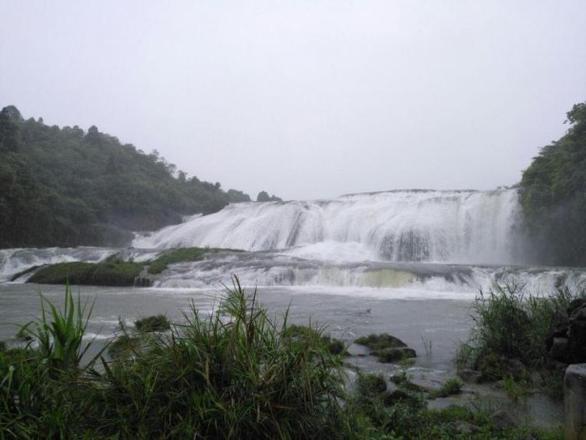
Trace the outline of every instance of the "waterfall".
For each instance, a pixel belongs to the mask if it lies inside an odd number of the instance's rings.
[[[132,245],[142,248],[163,248],[202,246],[229,248],[253,251],[270,250],[284,250],[296,256],[330,260],[343,255],[344,259],[479,264],[509,264],[522,262],[518,230],[520,211],[517,189],[506,189],[493,191],[448,191],[414,190],[348,195],[328,200],[231,204],[219,212],[209,215],[192,217],[183,223],[165,228],[149,235],[136,237]]]
[[[9,280],[14,276],[20,273],[37,266],[67,262],[79,261],[96,262],[101,261],[117,252],[116,250],[107,248],[85,247],[79,247],[77,248],[24,248],[4,249],[0,250],[0,282]]]

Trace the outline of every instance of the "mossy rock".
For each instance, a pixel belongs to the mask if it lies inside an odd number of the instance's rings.
[[[408,347],[405,343],[399,339],[387,333],[383,333],[381,334],[371,334],[367,336],[356,339],[355,342],[357,344],[363,345],[367,347],[372,350],[378,350],[388,348]]]
[[[365,346],[370,349],[371,354],[377,357],[380,362],[387,363],[397,362],[416,357],[416,352],[399,339],[387,333],[383,333],[381,334],[374,334],[356,339],[355,343]]]
[[[137,330],[142,333],[159,332],[170,330],[171,326],[170,322],[165,315],[156,315],[143,318],[138,320],[134,323]]]
[[[30,267],[15,274],[10,277],[9,281],[13,282],[17,280],[21,277],[25,275],[35,271],[36,270],[40,267],[39,265],[35,265],[35,266]]]
[[[31,283],[48,284],[62,284],[112,286],[133,286],[136,280],[143,268],[143,264],[119,261],[106,261],[101,263],[76,262],[60,263],[44,267],[31,276],[27,282]]]
[[[162,273],[169,265],[184,262],[188,262],[199,261],[205,258],[207,254],[223,251],[239,252],[241,251],[229,249],[211,248],[190,247],[188,248],[179,248],[165,252],[149,264],[148,272],[153,275]]]
[[[374,350],[370,353],[378,358],[378,360],[383,363],[388,363],[399,362],[407,359],[416,358],[416,351],[408,347],[398,347],[396,348],[386,348],[378,350]]]
[[[403,390],[410,392],[414,392],[421,393],[428,392],[428,389],[410,381],[406,373],[403,373],[391,376],[390,379],[393,383],[397,385],[397,387]]]

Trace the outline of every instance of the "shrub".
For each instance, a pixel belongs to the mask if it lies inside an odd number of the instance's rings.
[[[446,397],[458,394],[460,393],[463,385],[461,381],[457,378],[451,378],[444,383],[441,388],[432,393],[432,397]]]
[[[154,316],[146,317],[135,321],[135,326],[138,331],[146,333],[151,332],[159,332],[166,331],[171,329],[171,325],[169,321],[165,315],[156,315]]]
[[[481,292],[474,305],[474,324],[470,340],[461,346],[457,357],[458,369],[470,367],[480,371],[482,380],[498,380],[510,375],[517,380],[527,380],[530,370],[540,370],[549,366],[549,356],[546,342],[560,316],[564,316],[571,300],[579,295],[559,289],[551,297],[536,297],[525,293],[523,289],[515,285],[496,285],[487,294]]]
[[[320,341],[329,352],[334,355],[340,355],[347,356],[348,354],[345,344],[340,340],[324,334],[323,329],[315,328],[310,326],[294,325],[289,325],[284,333],[284,337],[299,339],[303,339],[308,338]]]

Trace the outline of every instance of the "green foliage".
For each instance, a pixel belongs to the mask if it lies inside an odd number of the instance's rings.
[[[186,324],[172,326],[172,334],[137,333],[133,337],[125,332],[110,347],[114,359],[97,367],[93,358],[82,367],[81,360],[87,348],[82,341],[91,310],[74,301],[70,289],[66,289],[65,304],[62,312],[43,298],[43,306],[49,309],[37,322],[30,324],[38,348],[0,349],[0,437],[9,439],[64,438],[129,438],[338,439],[373,439],[382,440],[415,439],[563,439],[561,431],[543,431],[524,428],[502,428],[486,413],[458,407],[429,411],[420,396],[397,390],[389,392],[383,376],[359,374],[355,392],[350,395],[343,390],[344,379],[340,358],[325,348],[321,332],[310,327],[295,326],[290,331],[286,317],[278,326],[257,303],[255,294],[248,296],[236,280],[216,314],[201,318],[195,309],[185,316]]]
[[[166,331],[171,329],[171,324],[165,315],[156,315],[143,318],[135,321],[135,326],[138,331],[143,333],[156,332]]]
[[[122,286],[133,286],[137,278],[143,269],[143,264],[130,262],[108,260],[100,263],[72,262],[56,264],[44,267],[31,276],[27,282],[43,284],[64,284],[68,283],[78,285]]]
[[[137,352],[143,345],[140,336],[132,336],[127,333],[123,333],[114,340],[108,345],[108,353],[112,359],[118,359],[124,356],[127,356]]]
[[[481,372],[483,380],[494,381],[510,376],[517,381],[527,381],[531,371],[540,371],[550,365],[546,342],[560,316],[564,315],[572,299],[584,293],[571,294],[568,290],[560,290],[548,297],[536,297],[526,294],[519,286],[495,285],[487,294],[481,293],[474,305],[474,324],[471,339],[460,348],[458,360],[458,368],[472,368]]]
[[[386,333],[380,334],[371,334],[367,336],[360,337],[354,341],[356,344],[363,345],[367,347],[371,350],[380,350],[390,348],[406,347],[406,344],[399,339],[391,335]]]
[[[359,374],[357,381],[357,389],[358,395],[362,397],[367,397],[378,396],[387,391],[387,384],[384,378],[381,374]]]
[[[567,115],[567,119],[571,126],[566,135],[544,148],[523,174],[521,185],[521,201],[530,232],[537,245],[536,251],[540,256],[540,262],[552,264],[586,266],[586,182],[586,103],[575,104]]]
[[[187,177],[183,172],[176,173],[175,166],[167,162],[155,152],[147,154],[130,144],[121,144],[117,138],[100,132],[95,126],[86,133],[78,127],[51,127],[33,119],[24,120],[16,108],[9,106],[0,111],[0,247],[63,246],[88,245],[121,245],[133,238],[128,230],[148,230],[180,222],[183,215],[216,212],[235,199],[246,199],[246,195],[236,190],[229,194],[223,191],[219,183],[214,184]]]
[[[528,396],[531,388],[531,384],[526,380],[521,380],[517,379],[510,375],[506,375],[503,380],[503,388],[507,394],[512,400],[516,402],[523,399]]]
[[[345,344],[342,341],[332,337],[323,333],[323,329],[321,329],[309,326],[295,325],[289,325],[283,335],[285,338],[300,339],[308,339],[321,342],[326,349],[333,355],[341,355],[346,356],[348,355]]]
[[[37,349],[41,357],[46,360],[49,365],[57,370],[64,371],[78,368],[83,357],[91,345],[91,342],[83,344],[83,337],[87,328],[87,324],[92,312],[93,304],[89,307],[81,305],[80,298],[74,301],[70,286],[66,286],[63,312],[41,295],[42,314],[40,319],[31,322],[22,327],[21,332],[31,337],[38,345]]]
[[[432,393],[434,397],[438,397],[442,398],[450,396],[460,394],[463,385],[462,381],[457,378],[451,378],[444,383],[441,388]]]
[[[262,191],[258,193],[256,202],[259,202],[282,201],[282,199],[274,195],[269,195],[266,191]]]
[[[236,190],[232,189],[229,189],[226,194],[227,194],[229,202],[232,203],[250,202],[251,200],[250,196],[241,191]]]
[[[350,419],[341,403],[343,396],[343,377],[340,358],[329,353],[318,336],[299,338],[286,337],[287,322],[277,325],[257,303],[255,295],[248,297],[236,280],[217,313],[201,318],[195,309],[185,316],[186,324],[173,327],[171,335],[151,336],[143,333],[141,342],[126,340],[135,350],[132,356],[121,356],[110,362],[103,360],[101,368],[79,368],[80,352],[73,340],[80,340],[87,321],[79,318],[85,312],[72,301],[69,289],[66,295],[66,308],[62,315],[50,305],[52,322],[44,317],[34,335],[42,349],[0,352],[0,431],[5,438],[188,438],[265,439],[358,438],[352,434],[360,423]],[[63,342],[63,350],[44,348],[53,337]],[[52,332],[52,338],[45,338],[46,332]],[[56,354],[70,352],[69,357]],[[50,374],[58,371],[69,374]]]

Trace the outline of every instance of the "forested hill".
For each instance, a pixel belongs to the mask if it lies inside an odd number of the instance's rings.
[[[540,260],[548,264],[563,265],[586,266],[586,102],[575,105],[567,115],[567,122],[571,123],[568,132],[560,139],[544,147],[523,175],[521,183],[521,199],[526,220],[533,242],[537,244],[536,251]]]
[[[147,154],[130,144],[121,144],[117,138],[100,132],[96,127],[91,127],[87,132],[77,127],[46,126],[42,120],[24,119],[14,106],[4,107],[0,114],[0,247],[99,245],[123,245],[131,236],[129,231],[154,229],[180,221],[182,215],[216,212],[230,202],[249,201],[249,196],[237,190],[222,191],[220,184],[201,181],[195,177],[188,178],[156,153]]]

